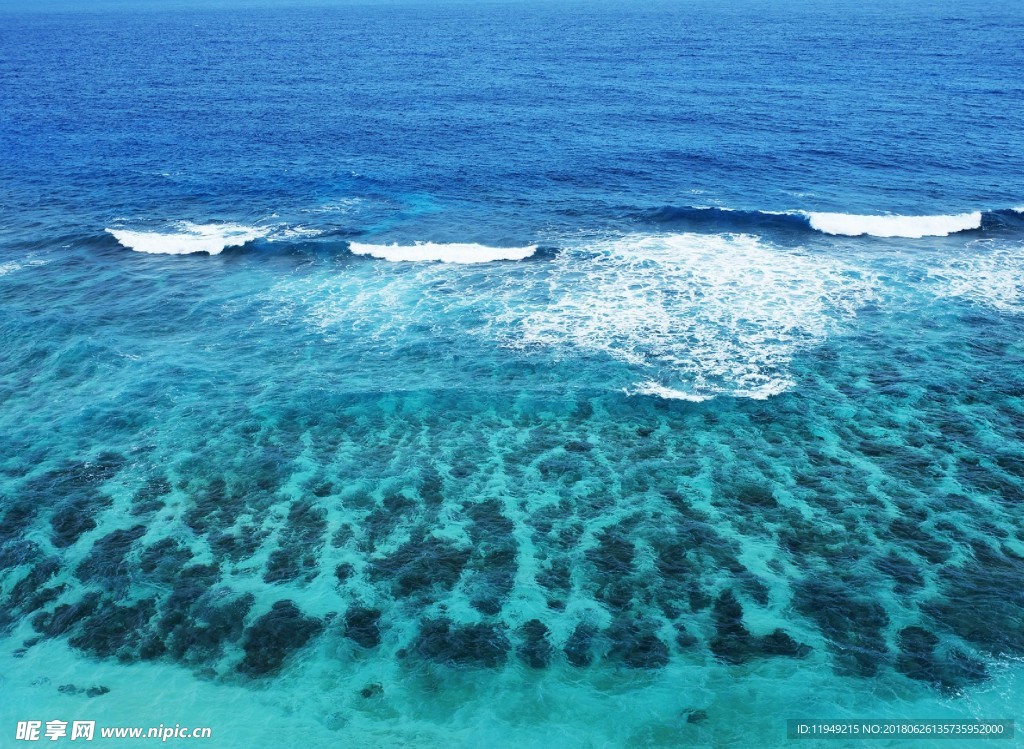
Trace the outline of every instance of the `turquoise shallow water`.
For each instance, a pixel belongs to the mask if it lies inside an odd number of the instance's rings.
[[[3,454],[7,721],[76,716],[116,725],[189,723],[214,727],[220,746],[308,746],[340,740],[367,745],[550,745],[552,730],[577,746],[784,745],[787,717],[1015,717],[1021,703],[1021,395],[1020,244],[961,241],[953,263],[945,240],[838,240],[794,247],[746,235],[629,234],[592,240],[550,239],[560,250],[540,259],[472,265],[396,263],[271,244],[183,257],[130,253],[113,241],[27,253],[0,278],[9,367],[4,375]],[[66,684],[112,690],[96,698],[58,692]],[[703,353],[700,365],[675,360],[685,346]]]

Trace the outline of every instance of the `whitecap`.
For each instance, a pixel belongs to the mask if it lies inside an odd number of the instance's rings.
[[[940,297],[958,297],[1006,313],[1018,313],[1024,310],[1024,246],[993,247],[980,242],[955,257],[945,257],[932,264],[926,274]]]
[[[106,229],[120,244],[133,251],[152,254],[168,254],[181,255],[203,252],[213,255],[219,254],[228,247],[236,247],[266,236],[270,232],[267,228],[246,226],[238,224],[196,224],[189,222],[177,222],[173,231],[137,231],[122,229]]]
[[[285,225],[278,228],[266,236],[268,242],[275,242],[306,239],[314,238],[322,235],[324,231],[320,229],[300,225],[290,226]]]
[[[629,235],[575,248],[564,248],[530,289],[521,278],[511,279],[500,299],[505,308],[485,327],[488,334],[500,337],[505,345],[527,350],[546,348],[559,355],[600,354],[621,361],[641,375],[638,392],[669,398],[706,398],[723,395],[764,400],[794,387],[789,365],[800,351],[819,343],[855,317],[858,309],[876,296],[876,279],[832,257],[782,249],[751,235],[712,235],[685,233],[665,235]]]
[[[934,215],[912,216],[890,215],[859,215],[855,214],[806,212],[811,227],[826,234],[848,236],[868,235],[878,237],[920,238],[928,236],[947,236],[953,233],[980,228],[982,220],[982,212],[974,212],[951,215]]]
[[[502,248],[470,243],[458,243],[446,244],[442,243],[420,242],[413,245],[401,246],[396,244],[386,245],[365,244],[352,242],[349,246],[352,253],[358,255],[366,255],[392,262],[437,262],[461,264],[485,263],[502,260],[509,261],[522,260],[532,256],[537,251],[537,246]]]
[[[303,209],[303,213],[336,213],[334,212],[346,213],[351,211],[366,201],[362,198],[354,197],[343,198],[311,208]]]
[[[300,314],[326,336],[354,335],[375,351],[400,351],[414,335],[462,347],[461,336],[470,336],[487,346],[499,346],[523,357],[537,356],[564,364],[581,378],[632,394],[698,402],[720,396],[763,400],[796,387],[793,358],[834,334],[848,330],[862,305],[877,298],[877,278],[832,256],[782,248],[750,235],[664,234],[657,233],[586,239],[550,238],[561,249],[548,263],[496,264],[482,279],[474,266],[419,263],[407,273],[336,274],[327,279],[289,277],[276,286],[263,310],[274,319]]]
[[[653,380],[647,380],[636,385],[636,390],[631,392],[627,391],[627,395],[646,395],[673,400],[680,400],[698,403],[707,401],[713,399],[713,395],[700,395],[687,392],[665,386]]]
[[[4,276],[11,273],[21,270],[27,267],[32,267],[46,264],[46,260],[31,259],[33,260],[17,261],[11,261],[3,263],[0,263],[0,276]]]

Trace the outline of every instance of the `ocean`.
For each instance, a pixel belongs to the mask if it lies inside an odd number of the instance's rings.
[[[95,722],[97,745],[150,745],[100,736],[101,727],[210,728],[209,747],[861,747],[857,738],[788,738],[788,719],[1024,719],[1024,4],[1009,2],[763,0],[421,2],[7,3],[0,5],[0,742],[20,746],[31,721]],[[872,746],[1017,746],[1020,742],[881,738]]]

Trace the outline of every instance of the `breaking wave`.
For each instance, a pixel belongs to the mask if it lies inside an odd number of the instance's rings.
[[[814,234],[847,237],[907,238],[942,237],[962,232],[997,232],[1014,236],[1024,233],[1024,206],[991,211],[977,211],[945,215],[906,215],[860,214],[802,211],[762,211],[703,206],[666,206],[655,209],[631,210],[623,215],[630,223],[653,224],[661,231],[721,235],[746,234],[783,239],[788,235],[793,238]],[[115,226],[105,230],[123,246],[136,252],[175,255],[202,253],[216,255],[231,247],[240,247],[259,239],[286,245],[314,240],[328,241],[335,237],[340,241],[337,249],[390,262],[426,262],[460,264],[474,264],[548,257],[538,245],[499,247],[475,243],[450,243],[423,241],[403,245],[352,241],[347,238],[359,235],[357,229],[299,224],[270,223],[254,226],[237,223],[198,223],[180,221],[154,229],[139,230]]]
[[[939,296],[961,298],[1001,312],[1018,314],[1024,311],[1024,245],[1011,246],[997,246],[983,252],[977,251],[952,257],[943,257],[927,269],[927,276]]]
[[[866,235],[878,237],[920,238],[928,236],[947,236],[954,233],[982,228],[982,211],[952,215],[914,216],[890,215],[866,215],[835,213],[806,213],[812,228],[827,234],[849,236],[861,236]]]
[[[1002,210],[969,212],[945,215],[878,215],[801,211],[752,211],[715,207],[682,207],[666,206],[632,215],[642,221],[681,231],[801,235],[809,231],[834,236],[894,238],[941,237],[964,231],[1010,230],[1018,232],[1024,230],[1021,207]]]
[[[508,261],[522,260],[530,257],[538,250],[537,246],[502,248],[470,243],[455,243],[451,244],[424,242],[403,246],[395,244],[387,245],[368,244],[349,242],[349,248],[352,253],[358,255],[366,255],[392,262],[435,262],[465,264],[484,263],[503,260]]]
[[[639,234],[615,238],[559,253],[538,283],[548,292],[542,304],[537,291],[525,288],[521,279],[502,298],[505,308],[491,327],[510,347],[547,348],[556,352],[605,355],[629,365],[637,378],[634,392],[667,398],[700,401],[720,395],[764,399],[783,392],[794,385],[789,364],[799,351],[822,340],[856,315],[858,309],[874,296],[872,278],[831,258],[787,251],[749,235]]]
[[[197,224],[189,222],[177,222],[171,231],[137,231],[122,229],[106,229],[122,246],[137,252],[157,254],[183,255],[197,253],[206,253],[216,256],[229,247],[237,247],[267,236],[271,230],[266,227],[254,227],[237,224]]]

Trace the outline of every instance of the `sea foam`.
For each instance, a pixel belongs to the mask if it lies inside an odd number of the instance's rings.
[[[262,227],[253,227],[236,224],[196,224],[189,222],[178,222],[173,231],[136,231],[121,229],[105,229],[122,245],[133,251],[152,254],[169,254],[180,255],[204,252],[213,255],[219,254],[228,247],[236,247],[266,236],[270,230]]]
[[[704,402],[713,399],[714,396],[708,395],[697,395],[665,386],[653,380],[648,380],[637,384],[635,391],[627,391],[627,394],[647,395],[670,400],[679,400],[697,403]]]
[[[935,286],[936,293],[942,297],[959,297],[1004,313],[1021,313],[1024,309],[1024,247],[1018,246],[996,247],[980,252],[965,252],[954,257],[944,257],[927,269],[928,278]]]
[[[485,263],[502,260],[522,260],[532,256],[537,251],[537,246],[502,248],[470,243],[455,243],[451,244],[424,242],[406,246],[365,244],[352,242],[349,246],[352,253],[358,255],[366,255],[392,262],[437,262],[461,264]]]
[[[12,261],[0,263],[0,276],[4,276],[11,273],[21,270],[27,267],[37,266],[46,264],[47,260],[33,259],[32,260]]]
[[[636,378],[633,392],[666,398],[696,401],[720,395],[765,399],[794,386],[789,364],[801,348],[818,343],[856,314],[859,307],[874,296],[873,278],[830,257],[784,250],[751,235],[686,234],[628,235],[562,251],[530,289],[523,278],[514,279],[501,299],[505,309],[490,328],[510,346],[531,349],[542,347],[562,354],[606,355],[631,367]]]
[[[21,269],[24,265],[16,261],[12,261],[0,264],[0,276],[3,276]]]
[[[812,228],[827,234],[847,236],[855,236],[868,235],[878,237],[922,238],[928,236],[947,236],[952,233],[981,228],[982,212],[974,212],[951,215],[910,216],[890,215],[862,215],[852,214],[807,212],[806,215]]]

